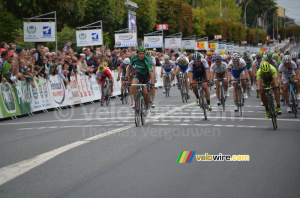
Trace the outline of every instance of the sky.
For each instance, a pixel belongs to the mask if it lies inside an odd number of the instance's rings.
[[[286,16],[290,17],[291,18],[296,19],[296,22],[300,22],[300,0],[275,0],[279,6],[280,6],[286,9],[285,12],[286,12]]]

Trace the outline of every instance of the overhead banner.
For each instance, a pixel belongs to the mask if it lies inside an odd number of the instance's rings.
[[[55,42],[56,40],[56,23],[54,22],[24,22],[23,25],[24,38],[24,42]]]
[[[76,31],[76,36],[77,46],[90,46],[103,45],[103,38],[102,29],[95,29],[93,30],[84,30]]]
[[[182,40],[182,44],[180,45],[182,45],[182,49],[191,50],[195,50],[196,42],[195,40]]]
[[[116,47],[128,47],[137,46],[137,34],[135,33],[123,33],[119,34],[115,34],[115,43]]]
[[[136,34],[137,30],[136,17],[136,13],[132,11],[129,11],[128,14],[128,28],[130,32],[135,32]]]
[[[165,38],[165,49],[181,49],[181,38]]]
[[[206,41],[199,41],[201,42],[197,42],[196,45],[196,50],[207,50],[208,48],[208,42]]]
[[[144,47],[147,48],[163,48],[163,37],[161,36],[144,36]]]

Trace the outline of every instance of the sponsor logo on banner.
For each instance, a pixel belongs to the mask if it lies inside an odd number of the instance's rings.
[[[159,42],[160,40],[160,38],[158,37],[151,37],[153,38],[148,38],[148,41],[151,42]]]
[[[122,40],[129,40],[133,38],[133,35],[129,34],[130,35],[119,35],[119,39]]]
[[[91,35],[92,41],[98,42],[99,41],[99,37],[98,33],[92,33]]]
[[[117,47],[120,47],[122,43],[119,41],[117,41],[116,44]]]
[[[215,50],[216,48],[216,43],[209,43],[209,47],[211,50]]]
[[[205,50],[205,42],[197,42],[197,48],[200,49]]]
[[[31,25],[27,27],[27,32],[30,34],[34,34],[36,31],[36,26]]]
[[[43,36],[46,37],[51,37],[51,27],[49,26],[43,26]]]
[[[36,99],[38,99],[38,91],[36,86],[35,83],[32,83],[31,85],[33,97]]]
[[[182,43],[182,48],[189,49],[193,49],[194,51],[195,47],[195,41],[193,40],[183,40]]]
[[[84,33],[80,33],[79,36],[79,37],[81,40],[85,40],[87,37],[88,36]]]
[[[64,103],[66,93],[65,92],[65,88],[64,84],[62,80],[56,76],[58,80],[59,81],[51,82],[51,89],[52,95],[54,102],[55,102],[60,105]]]
[[[149,47],[149,43],[145,43],[145,47]]]
[[[5,112],[11,113],[15,113],[16,111],[16,106],[13,93],[12,94],[12,90],[9,84],[7,83],[1,85],[1,95],[5,110],[7,111]]]

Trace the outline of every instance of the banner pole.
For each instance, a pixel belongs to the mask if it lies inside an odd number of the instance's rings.
[[[56,17],[56,11],[54,11],[55,17],[55,27],[56,41],[56,55],[57,53],[57,43],[58,39],[57,34],[57,17],[56,19],[57,15]]]

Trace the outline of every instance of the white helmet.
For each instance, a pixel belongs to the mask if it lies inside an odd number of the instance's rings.
[[[286,63],[291,62],[291,59],[289,55],[285,55],[282,60],[283,63]]]
[[[232,60],[239,60],[240,58],[239,54],[238,53],[234,53],[232,56]]]
[[[291,55],[292,59],[297,59],[298,57],[298,53],[296,52],[292,52]]]
[[[252,56],[251,54],[252,58],[257,56],[255,55],[257,54],[252,54]]]
[[[185,61],[186,60],[186,56],[183,54],[181,54],[178,58],[179,61]]]
[[[222,55],[222,60],[226,60],[227,59],[227,55],[225,54]]]
[[[127,65],[130,64],[130,59],[129,58],[125,58],[123,61],[123,64]]]

